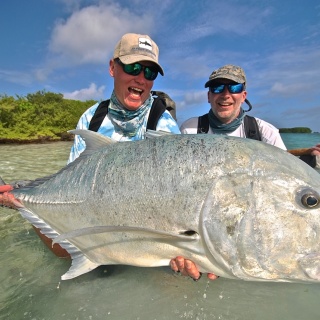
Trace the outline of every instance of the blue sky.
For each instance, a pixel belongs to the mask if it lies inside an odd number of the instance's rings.
[[[248,97],[254,108],[249,114],[263,119],[279,127],[308,126],[314,131],[320,131],[320,3],[316,0],[303,1],[299,0],[196,0],[135,0],[125,1],[39,0],[1,0],[0,7],[1,48],[0,53],[0,94],[23,96],[41,90],[62,93],[68,98],[83,100],[93,99],[100,100],[109,98],[113,87],[113,81],[108,72],[108,64],[116,43],[124,33],[132,32],[150,35],[160,48],[160,62],[166,72],[164,77],[159,75],[154,84],[154,89],[167,92],[177,103],[178,124],[190,117],[204,114],[208,111],[207,94],[204,84],[213,70],[225,64],[241,65],[246,72]]]

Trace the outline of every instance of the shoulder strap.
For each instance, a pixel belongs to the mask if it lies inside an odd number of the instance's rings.
[[[176,119],[176,111],[174,102],[166,93],[158,91],[152,91],[151,93],[156,96],[154,97],[154,101],[151,107],[148,119],[147,125],[147,129],[155,130],[158,122],[163,113],[167,110],[170,112],[174,119]],[[111,100],[105,100],[100,103],[97,108],[90,122],[89,126],[89,130],[97,132],[103,121],[103,120],[108,113],[108,107]]]
[[[154,101],[151,107],[148,119],[147,125],[147,129],[152,130],[156,130],[156,127],[160,118],[165,111],[167,109],[176,121],[176,110],[174,101],[165,93],[160,91],[153,91],[151,92],[154,97]]]
[[[97,132],[103,121],[108,112],[108,108],[110,100],[104,100],[106,101],[102,101],[98,106],[91,120],[88,128],[89,130]]]
[[[208,113],[198,117],[198,124],[197,133],[208,133],[209,129],[209,120]]]
[[[164,92],[160,91],[151,91],[151,93],[155,99],[156,96],[163,100],[164,105],[165,103],[166,108],[170,113],[172,117],[176,120],[177,120],[176,115],[176,105],[174,101],[169,95]]]
[[[164,102],[161,98],[157,97],[156,97],[151,107],[148,119],[147,125],[147,129],[154,130],[156,130],[156,127],[159,120],[161,116],[165,111],[166,110],[166,106]]]
[[[244,118],[244,125],[246,136],[247,138],[262,141],[261,136],[257,122],[255,118],[251,116],[246,115]]]

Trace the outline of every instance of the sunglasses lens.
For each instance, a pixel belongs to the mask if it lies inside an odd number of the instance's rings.
[[[217,84],[217,85],[210,87],[210,91],[215,94],[222,93],[226,85],[229,91],[229,92],[233,94],[240,93],[244,90],[244,84],[227,84],[229,85],[223,84]]]
[[[144,74],[145,78],[148,80],[152,81],[156,79],[158,74],[158,71],[157,70],[150,67],[145,67]]]
[[[220,84],[216,85],[212,87],[210,87],[210,91],[213,93],[218,94],[218,93],[222,93],[225,87],[225,85],[223,84]]]
[[[123,64],[123,70],[128,74],[133,75],[137,75],[141,72],[142,68],[142,65],[138,63],[133,63],[135,64]]]
[[[150,67],[146,67],[142,65],[139,63],[127,64],[123,64],[119,59],[118,63],[122,66],[125,73],[135,76],[140,74],[143,69],[144,71],[144,77],[148,80],[152,81],[156,79],[158,74],[158,70],[155,68]]]
[[[244,85],[242,84],[231,84],[233,85],[228,85],[229,92],[232,93],[241,93],[243,91]]]

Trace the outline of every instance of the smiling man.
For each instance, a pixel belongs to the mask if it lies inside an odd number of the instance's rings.
[[[154,82],[159,72],[163,77],[164,71],[158,61],[159,55],[159,50],[157,44],[147,35],[129,33],[122,36],[115,48],[113,56],[109,63],[109,75],[114,78],[114,88],[112,93],[110,99],[97,103],[87,110],[81,117],[77,125],[77,129],[87,129],[92,130],[118,141],[132,141],[144,139],[144,135],[148,127],[148,123],[152,108],[158,108],[151,93]],[[179,127],[169,111],[165,110],[161,115],[155,126],[155,129],[179,134]],[[74,161],[85,148],[85,141],[80,137],[75,135],[75,140],[70,153],[69,162]]]
[[[250,121],[242,108],[242,104],[246,102],[251,110],[251,105],[246,98],[247,94],[246,87],[247,83],[245,73],[241,67],[232,65],[225,65],[212,72],[208,80],[205,84],[205,88],[208,88],[208,102],[211,107],[209,112],[203,116],[191,118],[182,123],[180,129],[182,134],[223,134],[233,136],[253,139],[262,141],[280,148],[286,150],[285,145],[281,137],[278,129],[269,123],[258,118],[249,117]],[[202,276],[193,262],[180,256],[170,261],[171,269],[184,275],[187,275],[197,280]],[[314,166],[315,159],[319,158],[320,152],[320,143],[311,149],[311,153],[302,160],[308,163],[309,165]],[[212,280],[218,279],[216,275],[208,272],[207,277]]]
[[[209,112],[201,117],[197,117],[186,120],[180,127],[181,133],[192,134],[200,133],[217,134],[223,134],[240,137],[249,138],[245,120],[245,112],[242,108],[242,103],[247,102],[246,79],[245,72],[241,67],[233,65],[226,65],[213,71],[205,85],[208,89],[208,101],[211,107]],[[253,118],[257,126],[257,131],[259,131],[259,140],[286,150],[286,148],[279,133],[279,130],[269,123],[263,120],[257,118]]]

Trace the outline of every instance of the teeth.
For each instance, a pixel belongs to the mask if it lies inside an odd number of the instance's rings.
[[[133,87],[129,87],[131,88],[129,89],[140,93],[143,91],[141,89]]]

